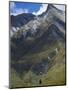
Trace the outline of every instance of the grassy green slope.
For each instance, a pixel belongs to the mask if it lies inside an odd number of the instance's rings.
[[[19,73],[14,70],[12,70],[11,81],[11,86],[14,87],[22,87],[37,86],[41,86],[56,85],[64,85],[65,83],[65,55],[64,57],[65,53],[65,48],[64,50],[63,45],[64,44],[60,43],[61,46],[60,47],[58,43],[54,43],[56,44],[52,44],[54,45],[52,46],[46,50],[44,48],[46,47],[44,45],[43,49],[44,49],[43,51],[38,53],[34,53],[30,54],[30,53],[24,56],[23,59],[24,60],[19,60],[18,64],[19,63],[21,63],[26,62],[24,63],[30,62],[34,65],[31,66],[33,66],[37,63],[42,62],[43,57],[44,58],[47,58],[49,54],[55,50],[55,48],[59,48],[59,50],[57,54],[53,57],[54,61],[53,59],[52,65],[46,74],[45,72],[41,75],[36,75],[33,71],[32,73],[31,68],[28,72],[24,72],[21,76],[21,78],[19,74]],[[40,78],[41,80],[41,85],[39,82]]]

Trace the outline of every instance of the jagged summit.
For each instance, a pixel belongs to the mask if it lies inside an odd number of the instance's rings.
[[[53,5],[52,4],[48,4],[47,9],[47,10],[40,15],[38,16],[44,16],[45,15],[50,11],[54,13],[55,11],[61,13],[61,14],[65,13],[61,10],[60,10]]]
[[[29,13],[25,13],[15,16],[11,16],[11,29],[10,34],[13,34],[11,36],[17,37],[23,35],[23,37],[28,37],[26,38],[31,37],[35,38],[33,37],[35,36],[36,37],[42,35],[44,31],[46,31],[48,27],[52,24],[56,25],[60,31],[64,34],[65,34],[65,29],[64,31],[65,25],[65,15],[66,14],[62,13],[62,11],[58,9],[54,6],[51,4],[49,4],[46,11],[41,14],[42,15],[36,16],[34,15]]]
[[[27,23],[31,20],[33,20],[36,16],[30,13],[23,13],[15,16],[13,15],[10,16],[11,22],[11,26],[14,27],[19,27]],[[58,13],[64,13],[62,11],[58,9],[54,6],[52,4],[48,4],[47,10],[40,15],[37,16],[40,17],[41,16],[42,17],[47,14],[47,13],[51,11],[51,12],[56,11],[60,12]]]
[[[61,10],[60,10],[57,8],[52,4],[48,4],[47,11],[50,9],[55,9],[61,12],[63,11]]]

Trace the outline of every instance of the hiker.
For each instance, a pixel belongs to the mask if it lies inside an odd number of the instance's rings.
[[[40,78],[39,83],[40,85],[42,82]]]

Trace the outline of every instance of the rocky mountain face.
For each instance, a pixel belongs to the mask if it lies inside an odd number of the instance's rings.
[[[30,21],[30,20],[34,19],[35,16],[29,13],[28,14],[24,13],[16,16],[11,15],[10,19],[11,21],[11,33],[16,31],[20,29],[20,27],[24,25]]]
[[[25,38],[25,34],[27,36],[26,32],[27,34],[28,32],[32,34],[36,34],[36,33],[38,30],[37,29],[42,26],[42,28],[47,28],[51,25],[53,24],[57,26],[59,29],[60,27],[61,32],[65,33],[65,31],[63,30],[65,27],[65,12],[59,10],[52,5],[48,5],[47,11],[42,13],[41,15],[37,16],[36,16],[32,14],[23,14],[15,16],[11,16],[10,18],[11,22],[11,27],[10,34],[11,36],[13,32],[13,35],[15,31],[16,32],[21,33]],[[60,26],[61,24],[61,28]]]
[[[22,73],[26,71],[26,72],[30,70],[31,71],[35,73],[36,74],[40,75],[44,73],[46,74],[51,67],[55,64],[56,57],[58,57],[57,54],[58,52],[60,56],[60,50],[65,50],[65,25],[66,27],[65,18],[65,12],[60,10],[53,6],[54,5],[49,4],[47,9],[45,13],[44,11],[41,15],[36,16],[32,14],[23,14],[15,16],[10,16],[10,32],[11,44],[10,42],[11,50],[10,48],[11,54],[11,63],[12,61],[11,67],[15,69],[14,70],[21,75]]]

